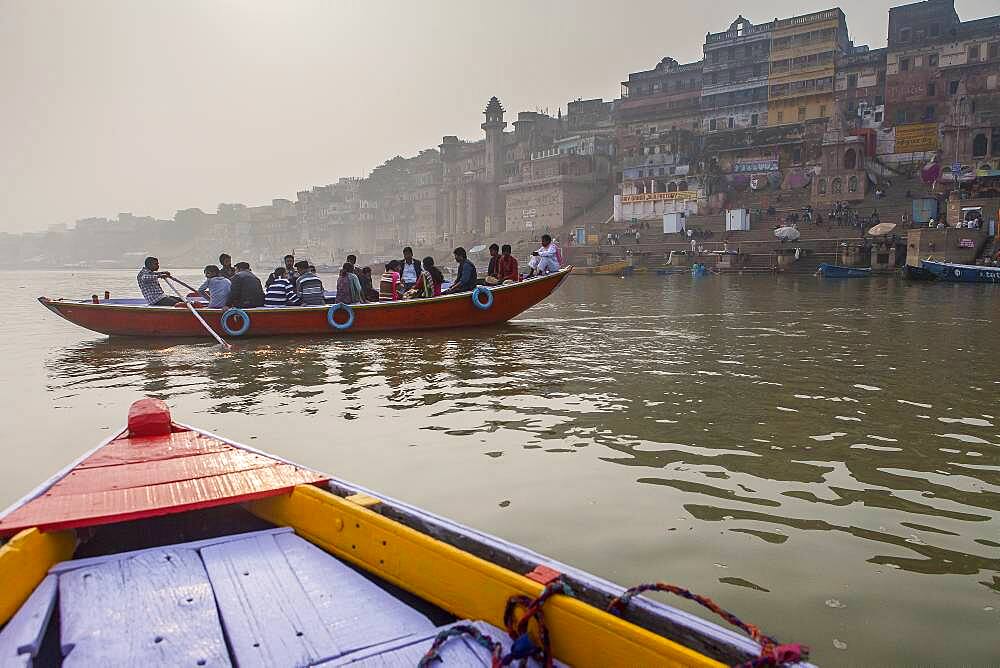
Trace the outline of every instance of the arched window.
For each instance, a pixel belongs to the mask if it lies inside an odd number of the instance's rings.
[[[668,192],[676,192],[677,190],[677,184],[674,182],[670,182],[668,185],[668,189],[667,187]]]
[[[823,195],[827,194],[827,181],[824,177],[818,180],[818,194]]]
[[[982,157],[986,156],[988,143],[987,138],[985,134],[980,133],[975,136],[972,143],[972,153],[973,157]]]
[[[852,170],[856,168],[857,160],[856,153],[852,148],[846,151],[844,158],[844,169]]]
[[[842,194],[842,182],[841,178],[837,177],[832,180],[831,186],[832,194]]]
[[[850,176],[848,184],[848,192],[852,193],[856,193],[858,190],[858,180],[857,176]]]
[[[686,181],[681,181],[678,185],[678,190],[681,191],[686,191],[689,189],[688,182]]]

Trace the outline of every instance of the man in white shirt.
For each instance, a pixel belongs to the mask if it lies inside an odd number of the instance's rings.
[[[403,250],[403,257],[402,268],[400,274],[400,279],[403,285],[404,291],[410,290],[416,283],[422,269],[420,265],[413,257],[413,252],[411,247],[405,247]]]
[[[560,269],[559,252],[558,246],[552,242],[551,236],[547,234],[543,234],[541,238],[541,245],[539,249],[533,253],[529,263],[530,270],[529,277],[551,273]]]

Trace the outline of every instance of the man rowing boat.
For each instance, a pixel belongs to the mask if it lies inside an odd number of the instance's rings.
[[[173,296],[166,296],[159,282],[160,278],[168,279],[172,276],[166,271],[160,272],[158,259],[154,257],[147,257],[144,262],[144,266],[137,275],[137,282],[143,296],[150,306],[171,306],[183,302],[183,299]]]

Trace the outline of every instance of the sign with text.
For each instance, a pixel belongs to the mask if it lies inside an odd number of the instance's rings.
[[[895,126],[895,153],[909,153],[931,151],[938,149],[938,125],[934,123],[923,123],[919,124],[910,124]]]
[[[750,158],[736,158],[733,162],[733,171],[736,173],[746,173],[776,171],[779,169],[779,161],[777,156],[770,157]]]
[[[623,204],[640,202],[659,201],[689,200],[697,199],[697,191],[677,191],[675,192],[642,193],[630,195],[621,195],[621,202]]]

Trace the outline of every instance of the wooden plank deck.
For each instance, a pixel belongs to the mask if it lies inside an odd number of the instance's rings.
[[[37,655],[55,606],[58,582],[56,577],[49,575],[43,580],[0,633],[0,666],[31,666],[33,658]]]
[[[59,576],[61,647],[65,666],[100,666],[123,665],[148,667],[153,666],[231,666],[211,586],[198,552],[189,549],[157,548],[127,559],[79,569]]]
[[[111,441],[81,462],[39,496],[30,500],[0,519],[0,535],[12,534],[22,529],[33,527],[48,531],[105,524],[250,500],[287,492],[296,485],[323,482],[328,476],[189,430],[182,430],[154,436],[123,436]]]

